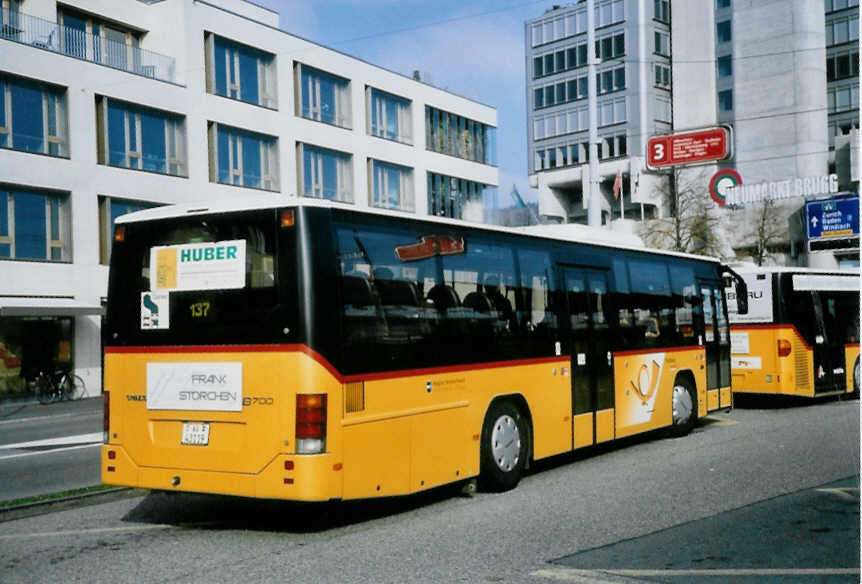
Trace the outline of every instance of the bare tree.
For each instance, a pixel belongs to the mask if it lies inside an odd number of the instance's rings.
[[[754,239],[751,254],[754,263],[758,266],[762,266],[769,257],[771,247],[783,241],[787,231],[786,225],[783,225],[775,201],[771,199],[763,200],[757,216],[757,221],[753,235]]]
[[[682,174],[676,170],[672,170],[667,183],[660,183],[656,191],[663,199],[669,216],[646,222],[642,230],[642,235],[648,245],[658,248],[703,255],[719,256],[722,248],[719,232],[719,217],[712,211],[714,206],[707,191],[708,181],[703,171],[696,174],[688,173]]]

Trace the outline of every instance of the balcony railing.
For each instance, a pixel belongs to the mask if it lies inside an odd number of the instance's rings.
[[[175,62],[173,58],[69,27],[61,27],[56,23],[22,13],[2,11],[0,19],[0,38],[10,40],[122,70],[156,79],[175,83]]]

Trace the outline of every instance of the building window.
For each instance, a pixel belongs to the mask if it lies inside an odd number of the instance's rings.
[[[0,147],[64,157],[68,157],[66,93],[64,89],[5,75],[0,75]]]
[[[826,46],[838,45],[852,41],[858,41],[859,27],[858,15],[848,19],[835,20],[826,24]]]
[[[729,8],[731,5],[731,0],[716,0],[716,9]],[[829,0],[827,0],[828,3]]]
[[[596,2],[595,7],[595,26],[598,27],[606,26],[624,20],[624,0],[610,0],[603,2]],[[587,15],[584,12],[584,17]]]
[[[496,191],[495,187],[464,179],[428,172],[427,177],[428,209],[429,215],[448,217],[459,219],[481,217],[482,211],[484,207],[483,202],[485,196],[492,196]]]
[[[535,88],[534,91],[534,109],[541,109],[544,105],[544,92],[543,88]]]
[[[413,170],[407,167],[375,160],[370,160],[371,190],[372,195],[370,203],[373,207],[414,212]]]
[[[273,191],[279,191],[278,153],[277,138],[216,123],[209,122],[210,181],[219,183]]]
[[[672,112],[671,101],[668,99],[660,97],[656,97],[656,110],[655,119],[659,121],[671,123],[672,119]]]
[[[832,55],[827,58],[826,66],[827,76],[827,81],[832,81],[854,77],[857,77],[859,73],[859,51]]]
[[[666,56],[670,56],[670,36],[666,33],[656,31],[654,34],[654,42],[655,46],[654,49],[655,53]]]
[[[330,74],[302,64],[297,64],[297,85],[299,89],[298,114],[302,117],[350,129],[351,125],[351,111],[350,84],[349,80]]]
[[[724,90],[718,92],[718,98],[719,110],[723,112],[728,112],[733,110],[733,97],[732,90]]]
[[[71,261],[70,242],[70,224],[68,196],[25,190],[0,190],[0,258],[18,260],[31,260],[61,262]]]
[[[859,99],[859,87],[857,83],[856,85],[835,89],[829,89],[827,93],[828,113],[835,113],[858,109]]]
[[[187,176],[184,129],[184,118],[178,115],[109,98],[97,96],[97,144],[100,164],[148,171],[179,176]]]
[[[670,23],[670,6],[669,0],[654,0],[654,17],[655,19],[665,23]]]
[[[110,21],[100,19],[64,8],[58,11],[59,46],[62,53],[78,58],[93,61],[107,66],[161,79],[173,77],[172,60],[140,49],[140,33]],[[54,41],[48,40],[49,45]]]
[[[476,121],[428,106],[425,107],[426,138],[426,149],[481,163],[492,165],[496,165],[496,128]],[[544,101],[546,106],[551,105],[554,95],[554,86],[549,86],[546,90]]]
[[[671,70],[669,66],[659,64],[655,64],[655,86],[662,88],[669,89],[671,85]]]
[[[21,5],[23,0],[0,0],[0,25],[8,25],[8,29],[13,32],[16,30],[21,28],[20,23]]]
[[[410,100],[398,97],[373,88],[367,88],[369,108],[368,123],[368,132],[372,135],[412,145],[412,127],[411,104]]]
[[[717,40],[720,43],[728,42],[732,39],[731,32],[731,20],[725,20],[727,21],[718,22],[716,26]]]
[[[596,83],[597,93],[600,94],[621,90],[625,88],[625,67],[619,67],[615,69],[603,71],[596,74]]]
[[[732,61],[732,57],[728,55],[718,57],[717,62],[717,72],[719,78],[724,78],[733,75]]]
[[[99,223],[100,263],[105,265],[109,263],[112,246],[115,223],[116,219],[120,216],[129,213],[159,206],[155,203],[127,200],[110,197],[99,196]]]
[[[825,0],[825,12],[831,12],[845,9],[849,7],[854,7],[859,5],[859,0]]]
[[[353,202],[352,156],[349,154],[300,143],[298,160],[302,166],[299,174],[301,182],[300,189],[302,196],[347,202]]]
[[[596,58],[603,60],[620,57],[625,55],[625,33],[619,33],[614,35],[603,37],[595,41],[595,48]]]
[[[247,46],[210,33],[205,33],[207,91],[214,94],[259,105],[273,109],[277,108],[276,89],[276,72],[274,55]]]

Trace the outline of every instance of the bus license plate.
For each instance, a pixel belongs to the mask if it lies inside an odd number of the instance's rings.
[[[209,423],[199,423],[183,422],[181,444],[186,445],[208,445],[209,437],[209,431],[210,427]]]

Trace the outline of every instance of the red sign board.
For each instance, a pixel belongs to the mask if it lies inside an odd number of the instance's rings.
[[[683,133],[655,136],[649,139],[647,145],[647,166],[652,169],[702,163],[729,158],[731,141],[729,128],[723,127],[716,127],[707,129]]]

